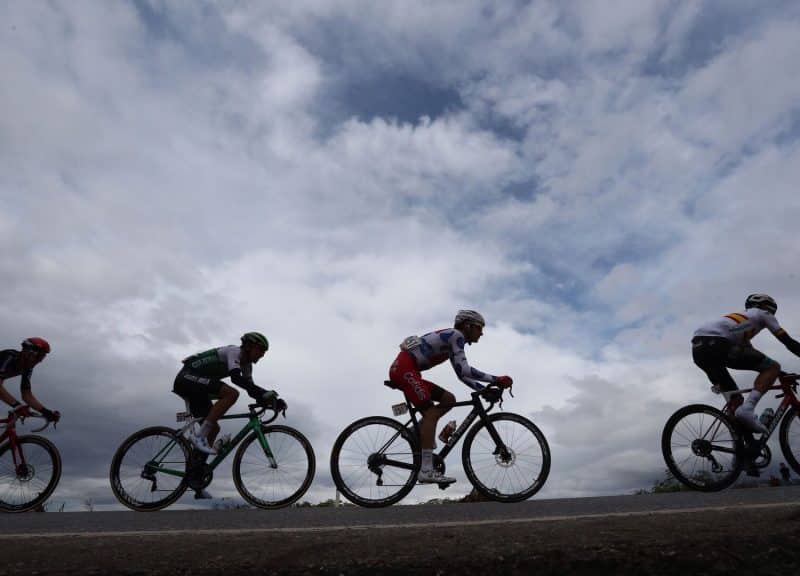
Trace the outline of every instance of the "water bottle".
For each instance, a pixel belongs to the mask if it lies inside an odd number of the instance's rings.
[[[441,431],[439,435],[439,440],[446,444],[449,438],[456,429],[456,421],[451,419],[447,424]]]
[[[213,447],[217,453],[223,451],[223,448],[230,444],[231,440],[231,434],[225,434],[218,438],[215,442]]]
[[[770,425],[774,417],[775,411],[771,408],[766,408],[761,414],[759,418],[760,422],[765,428],[769,428]]]

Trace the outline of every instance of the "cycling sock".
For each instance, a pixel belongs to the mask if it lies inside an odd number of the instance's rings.
[[[432,450],[428,449],[422,449],[421,452],[422,457],[421,462],[421,471],[427,472],[432,470]]]
[[[750,410],[754,410],[756,405],[759,401],[762,395],[760,391],[756,390],[752,390],[745,401],[744,405],[749,406]]]

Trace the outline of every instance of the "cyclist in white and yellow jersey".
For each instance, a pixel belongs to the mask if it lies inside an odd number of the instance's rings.
[[[794,354],[800,357],[800,343],[792,338],[779,324],[775,317],[777,302],[767,294],[751,294],[746,299],[744,312],[731,313],[704,325],[695,331],[692,341],[694,362],[706,373],[716,391],[733,391],[738,389],[727,368],[755,371],[759,373],[755,380],[753,388],[745,401],[735,409],[735,417],[753,431],[763,433],[767,431],[755,415],[755,407],[762,396],[776,380],[780,373],[780,365],[752,346],[751,339],[765,327]]]

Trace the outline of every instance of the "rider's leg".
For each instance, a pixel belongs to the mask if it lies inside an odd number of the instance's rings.
[[[439,419],[450,410],[455,403],[455,398],[452,393],[442,390],[438,404],[425,410],[420,421],[420,440],[422,449],[433,450],[435,442],[435,433]]]
[[[218,392],[219,399],[212,407],[205,419],[200,431],[201,435],[206,437],[211,445],[219,430],[219,426],[217,422],[237,400],[239,396],[238,390],[222,382]]]

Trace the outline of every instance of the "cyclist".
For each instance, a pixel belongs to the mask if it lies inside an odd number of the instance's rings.
[[[229,377],[232,383],[246,391],[252,398],[261,403],[268,403],[274,400],[284,404],[275,391],[263,389],[254,383],[252,377],[252,365],[264,356],[269,347],[268,339],[260,332],[249,332],[241,336],[241,346],[232,345],[216,348],[187,357],[183,361],[183,367],[175,378],[173,392],[187,401],[192,417],[205,419],[198,433],[190,432],[188,438],[195,448],[207,454],[217,454],[212,445],[220,429],[217,422],[236,401],[239,396],[239,391],[221,380]],[[217,402],[212,404],[212,398],[218,398]]]
[[[704,325],[695,331],[692,341],[693,360],[707,375],[715,392],[739,390],[727,368],[758,371],[753,388],[745,401],[738,397],[739,406],[735,409],[734,416],[752,431],[762,433],[767,431],[755,415],[755,407],[762,396],[776,380],[780,373],[780,365],[752,346],[750,340],[765,327],[794,354],[800,357],[800,342],[792,339],[775,318],[777,303],[773,298],[765,294],[751,294],[746,298],[745,311],[728,314],[719,319]]]
[[[478,342],[483,333],[485,321],[482,315],[472,310],[459,310],[455,317],[454,327],[435,331],[419,336],[409,336],[400,345],[401,350],[391,366],[389,374],[390,380],[400,387],[409,401],[420,410],[422,416],[420,421],[421,469],[418,478],[419,482],[446,484],[456,482],[454,478],[448,477],[433,469],[432,456],[436,426],[439,419],[451,409],[456,400],[453,394],[445,390],[432,382],[422,379],[420,372],[427,370],[449,359],[458,378],[477,392],[485,387],[480,382],[494,383],[509,388],[513,382],[510,376],[492,376],[469,366],[465,354],[464,345]]]
[[[0,400],[10,405],[18,416],[28,416],[31,408],[42,414],[49,422],[58,422],[61,413],[46,408],[34,395],[31,388],[31,376],[34,367],[42,361],[51,350],[49,343],[45,339],[38,337],[32,337],[24,340],[21,345],[21,350],[9,349],[0,351]],[[15,397],[4,388],[3,384],[5,380],[17,376],[21,377],[20,388],[23,403],[19,402]]]

